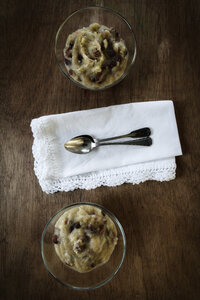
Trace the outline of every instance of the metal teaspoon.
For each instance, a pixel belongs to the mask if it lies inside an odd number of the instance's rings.
[[[75,137],[70,140],[64,144],[66,150],[67,150],[74,153],[81,154],[86,154],[90,152],[95,148],[99,146],[108,145],[131,145],[146,146],[150,146],[152,143],[152,139],[148,136],[152,133],[151,132],[149,128],[143,128],[131,132],[128,134],[109,138],[103,139],[100,140],[88,135],[83,135]],[[128,137],[137,138],[141,137],[145,137],[141,139],[136,139],[131,141],[117,142],[113,143],[107,142],[109,141],[123,138],[127,138]]]

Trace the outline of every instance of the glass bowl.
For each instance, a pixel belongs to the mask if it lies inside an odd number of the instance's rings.
[[[125,257],[126,249],[126,240],[124,231],[120,223],[114,215],[109,211],[105,208],[99,205],[91,203],[86,203],[78,202],[80,203],[71,204],[63,208],[52,216],[48,223],[46,225],[42,234],[41,243],[41,252],[43,261],[46,268],[51,275],[58,281],[64,285],[71,288],[79,290],[89,290],[97,288],[102,286],[109,282],[117,273],[122,265]],[[57,255],[52,241],[52,237],[54,233],[54,228],[55,224],[62,214],[73,207],[81,206],[79,205],[87,205],[101,209],[104,213],[108,215],[114,223],[116,227],[118,236],[118,241],[112,254],[108,262],[87,273],[80,273],[66,266],[62,263],[60,259]]]
[[[90,7],[83,8],[74,12],[62,23],[57,32],[55,42],[55,52],[56,60],[61,71],[65,76],[78,86],[86,89],[93,90],[102,90],[113,86],[120,82],[129,72],[135,61],[136,55],[136,41],[135,36],[133,30],[127,20],[117,12],[112,9],[104,7],[96,6],[92,6]],[[112,27],[117,30],[122,38],[125,42],[128,50],[129,56],[127,63],[126,68],[122,76],[111,84],[105,86],[95,87],[84,86],[81,82],[78,82],[69,75],[64,62],[64,57],[63,50],[65,46],[68,35],[80,28],[84,27],[88,27],[92,23],[99,23],[100,25],[104,25],[108,27]]]

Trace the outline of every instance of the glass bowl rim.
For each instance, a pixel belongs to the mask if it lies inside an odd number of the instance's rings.
[[[49,220],[45,226],[41,237],[41,254],[44,265],[49,274],[60,283],[65,286],[71,288],[75,290],[93,290],[95,289],[103,286],[112,280],[116,275],[120,269],[124,261],[126,253],[126,238],[125,233],[121,224],[119,221],[112,212],[111,212],[106,208],[98,204],[89,202],[76,202],[78,203],[73,203],[66,206],[61,209],[54,214]],[[87,287],[80,287],[68,284],[65,283],[54,275],[49,269],[46,263],[46,262],[43,251],[43,241],[48,227],[52,220],[60,213],[65,210],[74,206],[78,206],[80,205],[88,205],[93,206],[105,211],[108,215],[112,219],[116,222],[120,230],[122,236],[123,242],[123,252],[122,257],[120,263],[114,272],[105,280],[98,284]]]
[[[103,6],[95,5],[91,5],[93,6],[87,6],[74,11],[65,19],[59,27],[56,34],[55,41],[54,50],[56,61],[61,72],[61,73],[76,85],[84,89],[96,91],[103,90],[112,87],[122,81],[128,74],[134,63],[136,59],[137,49],[137,44],[135,34],[132,28],[132,27],[126,19],[117,11],[111,8]],[[134,44],[134,53],[131,61],[129,65],[126,70],[121,77],[112,83],[106,86],[98,87],[87,87],[76,81],[70,76],[68,75],[67,70],[65,73],[62,69],[60,65],[59,60],[57,56],[57,41],[60,33],[66,22],[75,14],[84,10],[91,9],[93,8],[98,8],[109,11],[118,16],[128,27],[129,28],[133,38]]]

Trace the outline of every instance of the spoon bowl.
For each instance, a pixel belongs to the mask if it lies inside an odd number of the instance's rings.
[[[65,148],[65,149],[71,152],[81,154],[86,154],[92,151],[93,149],[93,148],[97,147],[97,140],[93,139],[93,137],[88,135],[82,135],[73,138],[64,144]]]

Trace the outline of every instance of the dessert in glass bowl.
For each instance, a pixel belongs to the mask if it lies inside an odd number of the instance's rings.
[[[137,50],[135,35],[131,26],[126,19],[113,9],[99,6],[92,6],[82,8],[71,13],[60,26],[56,34],[55,43],[55,55],[58,66],[63,75],[69,79],[75,85],[82,88],[95,91],[104,90],[117,84],[127,76],[135,62]]]
[[[63,51],[65,64],[67,70],[70,76],[72,76],[74,80],[80,82],[85,86],[95,87],[102,86],[106,86],[111,84],[122,76],[126,68],[128,57],[128,51],[124,41],[116,30],[103,25],[99,25],[98,23],[94,23],[86,27],[77,30],[68,36],[65,47]]]
[[[124,231],[118,219],[106,208],[98,204],[87,202],[80,202],[69,204],[58,211],[49,219],[43,231],[41,239],[41,253],[44,265],[50,274],[59,282],[68,287],[78,290],[88,290],[95,289],[102,286],[112,280],[118,272],[122,265],[125,257],[126,249],[126,240]]]
[[[81,273],[88,272],[106,263],[109,259],[118,241],[116,226],[109,216],[104,213],[101,209],[88,205],[81,205],[77,207],[73,207],[62,214],[57,221],[55,225],[55,229],[53,237],[53,241],[56,253],[62,262],[67,266]]]

